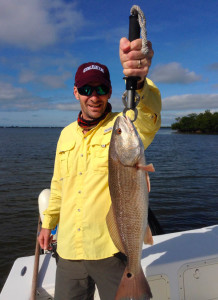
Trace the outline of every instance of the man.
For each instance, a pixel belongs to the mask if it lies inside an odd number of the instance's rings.
[[[113,300],[125,267],[125,261],[120,256],[110,237],[106,223],[106,218],[111,202],[108,184],[108,152],[113,125],[118,113],[111,113],[111,106],[108,102],[111,96],[112,90],[109,72],[106,66],[96,63],[85,63],[78,68],[75,78],[74,94],[76,99],[80,101],[81,111],[77,121],[64,128],[58,142],[56,154],[54,172],[51,185],[51,194],[48,208],[44,213],[44,219],[39,239],[40,245],[43,249],[47,249],[50,239],[51,230],[59,223],[57,247],[59,258],[56,276],[55,300],[92,300],[96,284],[98,288],[101,300]],[[142,40],[138,39],[130,43],[125,37],[120,40],[120,59],[126,76],[139,76],[138,89],[141,99],[138,105],[138,117],[135,124],[144,144],[145,148],[151,143],[160,126],[160,117],[161,103],[159,91],[150,80],[146,78],[153,54],[151,43],[149,43],[150,50],[147,56],[141,54]]]

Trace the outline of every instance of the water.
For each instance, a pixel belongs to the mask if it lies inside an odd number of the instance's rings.
[[[170,232],[198,228],[218,223],[218,215],[217,211],[218,205],[218,135],[201,135],[175,134],[169,129],[161,129],[146,153],[148,163],[152,162],[156,170],[155,174],[150,174],[151,180],[150,206],[165,231]],[[45,188],[49,188],[52,175],[56,145],[61,129],[57,128],[0,128],[0,291],[3,285],[15,259],[21,256],[34,255],[38,215],[38,205],[37,201],[39,193]]]

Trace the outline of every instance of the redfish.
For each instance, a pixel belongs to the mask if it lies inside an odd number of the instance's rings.
[[[141,257],[143,241],[152,245],[153,240],[147,220],[148,214],[148,202],[149,184],[147,184],[147,171],[154,171],[152,164],[146,166],[144,151],[144,147],[140,137],[134,125],[128,117],[118,116],[114,125],[109,150],[109,186],[112,203],[110,210],[107,216],[107,224],[112,239],[116,247],[127,256],[127,265],[122,278],[116,295],[115,300],[125,300],[129,299],[136,300],[148,300],[153,296],[141,266]]]

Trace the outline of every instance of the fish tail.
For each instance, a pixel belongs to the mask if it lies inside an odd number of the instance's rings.
[[[126,268],[125,270],[118,289],[116,295],[115,300],[148,300],[153,297],[152,296],[152,295],[149,285],[145,276],[141,267],[139,273],[135,274],[135,275],[130,273]]]

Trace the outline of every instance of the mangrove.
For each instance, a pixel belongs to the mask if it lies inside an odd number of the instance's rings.
[[[179,132],[190,133],[200,133],[213,134],[217,134],[218,132],[218,112],[211,113],[210,110],[207,110],[203,113],[198,114],[194,113],[190,114],[186,116],[175,118],[176,122],[171,125],[171,129],[176,130]]]

